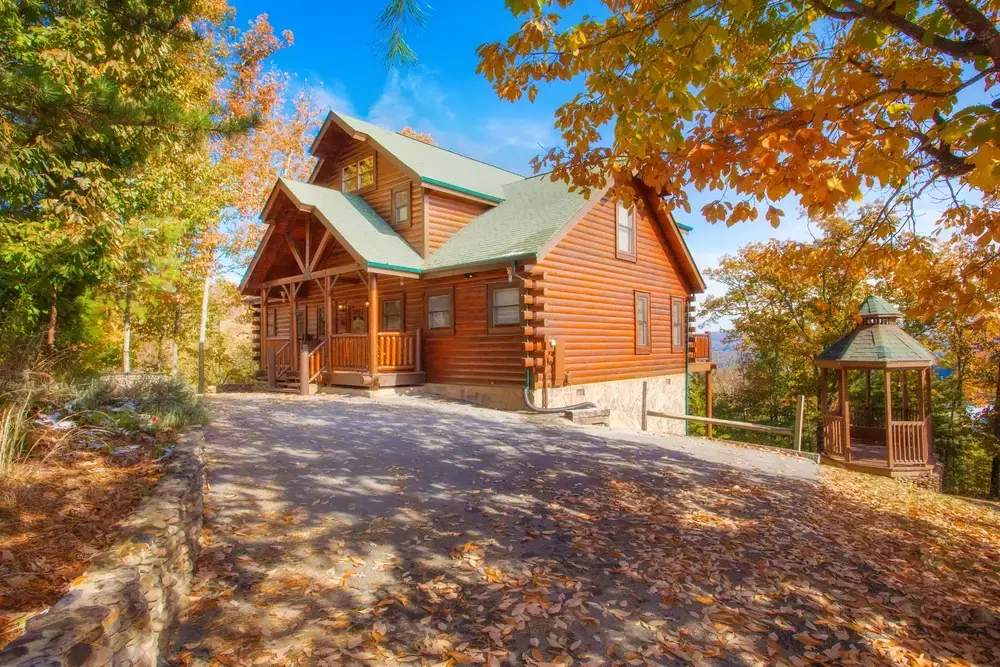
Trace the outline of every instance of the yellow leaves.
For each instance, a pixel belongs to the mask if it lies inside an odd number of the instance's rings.
[[[712,605],[716,601],[712,597],[703,595],[699,595],[694,598],[703,605]]]

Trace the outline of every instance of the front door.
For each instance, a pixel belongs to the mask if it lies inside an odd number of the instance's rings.
[[[364,306],[352,306],[350,310],[350,332],[355,334],[368,333],[368,308]]]

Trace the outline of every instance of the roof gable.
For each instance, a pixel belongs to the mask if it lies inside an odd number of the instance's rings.
[[[520,175],[377,126],[370,123],[331,111],[311,148],[315,156],[325,135],[335,127],[357,139],[368,141],[389,155],[416,180],[428,185],[479,198],[495,203],[504,200],[504,186],[523,179]]]

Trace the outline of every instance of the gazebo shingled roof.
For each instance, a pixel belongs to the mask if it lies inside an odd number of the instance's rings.
[[[930,366],[936,359],[924,346],[898,326],[895,320],[902,316],[897,309],[880,297],[869,295],[858,309],[863,321],[853,330],[831,345],[814,359],[818,362],[835,362],[839,365],[859,364],[866,367],[898,364]]]

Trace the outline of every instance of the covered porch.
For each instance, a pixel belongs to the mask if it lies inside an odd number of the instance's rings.
[[[261,287],[261,329],[269,334],[262,337],[262,373],[271,389],[310,393],[322,385],[372,388],[423,384],[425,377],[422,367],[422,348],[421,331],[379,330],[384,321],[402,317],[402,312],[385,317],[380,311],[379,274],[357,271],[352,274],[336,274],[274,286],[278,291],[273,293],[271,287]],[[267,319],[284,315],[289,324],[287,333],[281,332],[275,323],[269,324]],[[356,296],[359,284],[366,289],[366,298],[362,303]],[[317,290],[320,298],[303,299],[305,290],[312,298]]]
[[[325,385],[372,388],[423,384],[424,380],[421,333],[417,309],[411,307],[409,327],[406,320],[408,294],[418,295],[412,288],[420,274],[420,258],[362,199],[317,186],[279,181],[263,215],[268,227],[242,286],[244,293],[253,294],[259,302],[259,379],[266,380],[269,389],[308,394]]]

